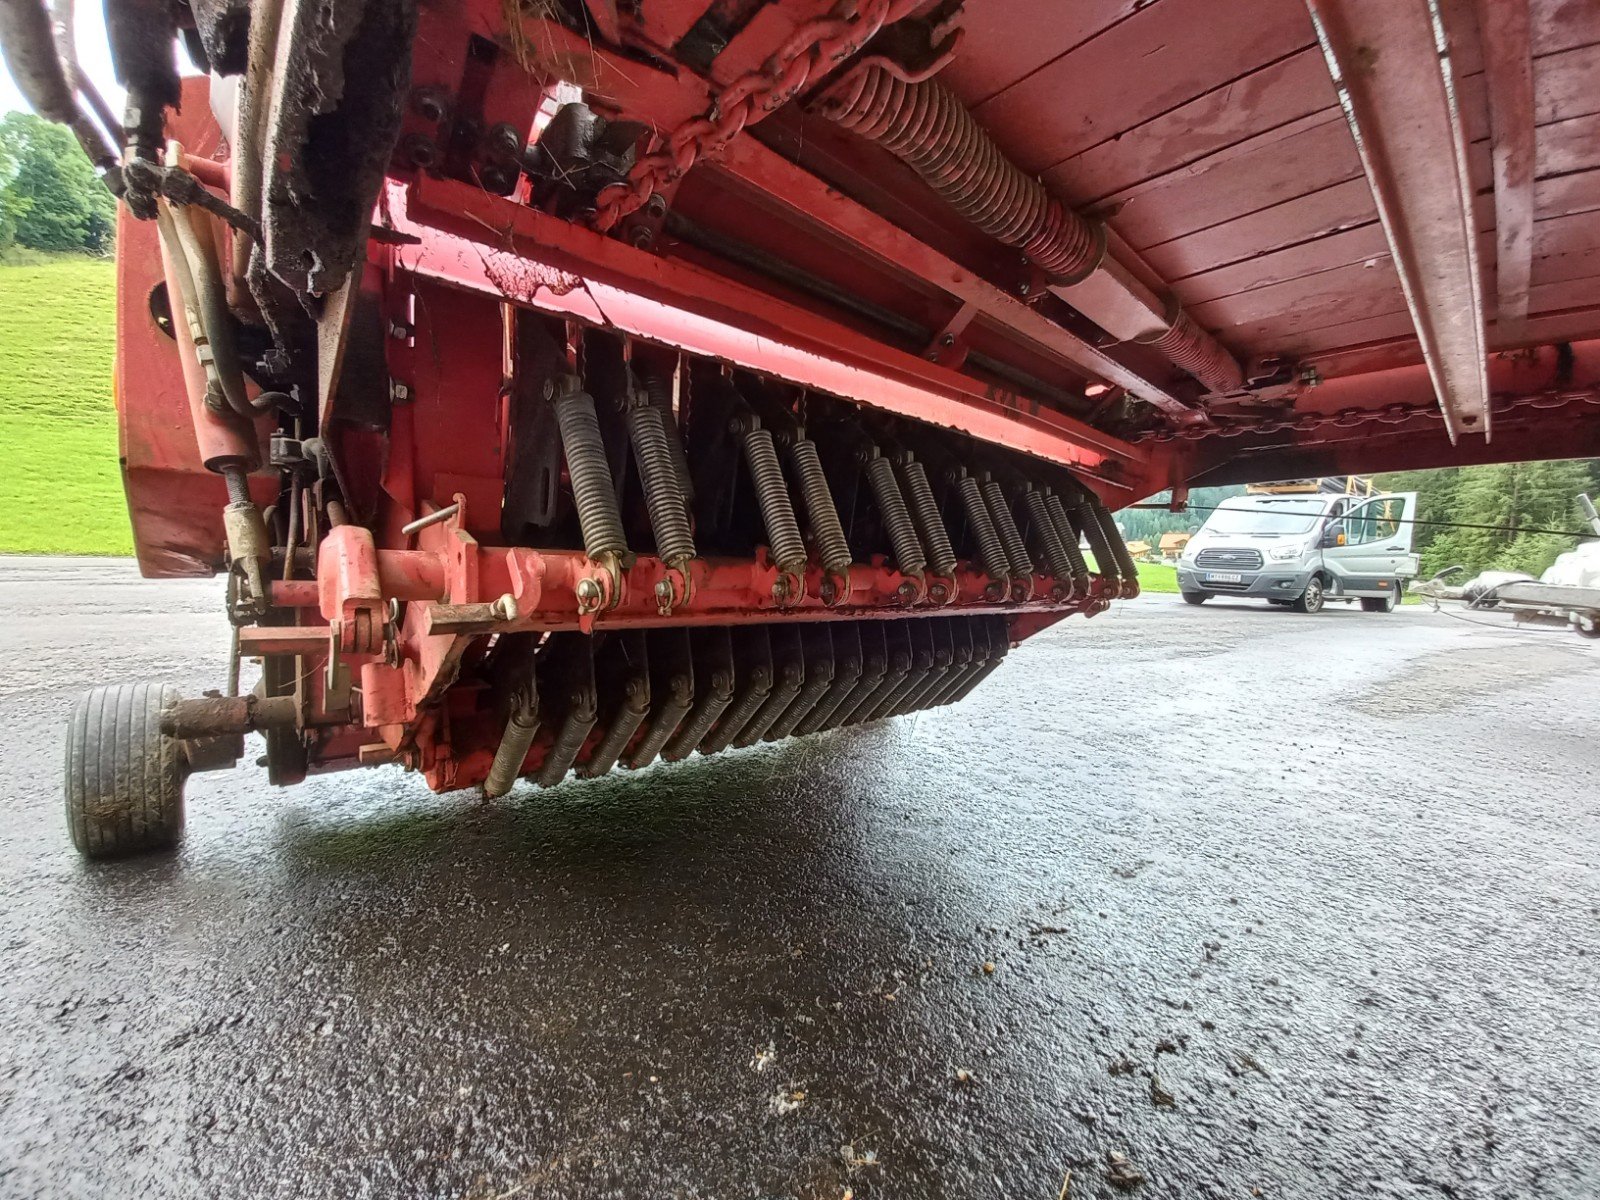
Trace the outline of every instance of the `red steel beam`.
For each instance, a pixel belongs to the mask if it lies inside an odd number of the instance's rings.
[[[394,262],[403,270],[518,304],[605,326],[697,354],[705,355],[1003,446],[1086,473],[1120,497],[1140,486],[1150,453],[1034,401],[893,348],[817,314],[680,260],[665,259],[471,186],[424,176],[414,185],[389,184],[386,209],[393,230],[419,238],[419,244],[393,247]]]
[[[1531,52],[1531,23],[1528,0],[1478,0],[1478,12],[1492,131],[1497,255],[1497,319],[1502,335],[1519,337],[1527,323],[1533,244],[1535,152],[1535,99]]]
[[[1465,140],[1448,48],[1441,44],[1436,0],[1306,0],[1366,173],[1452,442],[1464,431],[1490,434],[1489,392],[1485,367],[1484,310]]]
[[[749,136],[742,136],[730,143],[712,167],[735,176],[770,206],[791,218],[820,229],[880,265],[916,276],[1012,330],[1018,336],[1097,380],[1124,389],[1130,394],[1176,416],[1194,420],[1197,412],[1166,390],[1013,297],[791,163]]]

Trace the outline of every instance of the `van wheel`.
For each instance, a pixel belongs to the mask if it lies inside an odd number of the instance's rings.
[[[1294,610],[1301,613],[1312,614],[1320,612],[1324,605],[1324,592],[1319,576],[1313,575],[1302,593],[1292,604]]]
[[[1370,597],[1362,598],[1360,602],[1363,610],[1367,612],[1393,612],[1398,602],[1398,584],[1395,584],[1395,589],[1385,596],[1374,598]]]
[[[1184,591],[1181,596],[1185,602],[1192,605],[1200,605],[1210,598],[1210,594],[1202,592]]]

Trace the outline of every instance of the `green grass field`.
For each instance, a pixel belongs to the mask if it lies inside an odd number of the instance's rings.
[[[1176,594],[1178,590],[1175,567],[1164,563],[1155,563],[1136,560],[1141,592],[1155,594]],[[1098,570],[1093,554],[1085,553],[1085,559],[1091,570]]]
[[[118,465],[117,427],[112,398],[112,364],[114,340],[114,265],[109,261],[67,256],[27,265],[0,264],[0,553],[132,554],[132,540]]]

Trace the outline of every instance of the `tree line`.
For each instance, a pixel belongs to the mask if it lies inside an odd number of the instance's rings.
[[[1456,528],[1445,525],[1415,525],[1412,548],[1420,555],[1422,578],[1454,565],[1464,566],[1469,577],[1485,570],[1516,571],[1538,576],[1584,536],[1592,536],[1576,499],[1581,492],[1600,500],[1600,459],[1519,463],[1397,472],[1374,477],[1380,492],[1418,492],[1416,520],[1457,523],[1490,528]],[[1115,516],[1128,541],[1143,541],[1157,549],[1162,533],[1197,531],[1220,500],[1246,492],[1243,486],[1193,490],[1188,512],[1174,513],[1158,509],[1123,509]],[[1157,504],[1168,496],[1164,491],[1150,501]]]
[[[0,118],[0,253],[16,246],[39,251],[109,254],[113,248],[117,204],[65,126],[53,124],[30,113],[12,112]]]

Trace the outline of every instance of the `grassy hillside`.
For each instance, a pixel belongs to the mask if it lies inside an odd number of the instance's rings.
[[[0,264],[0,552],[95,554],[132,554],[132,542],[118,466],[117,428],[112,398],[114,267],[109,261],[63,257],[27,265]]]

